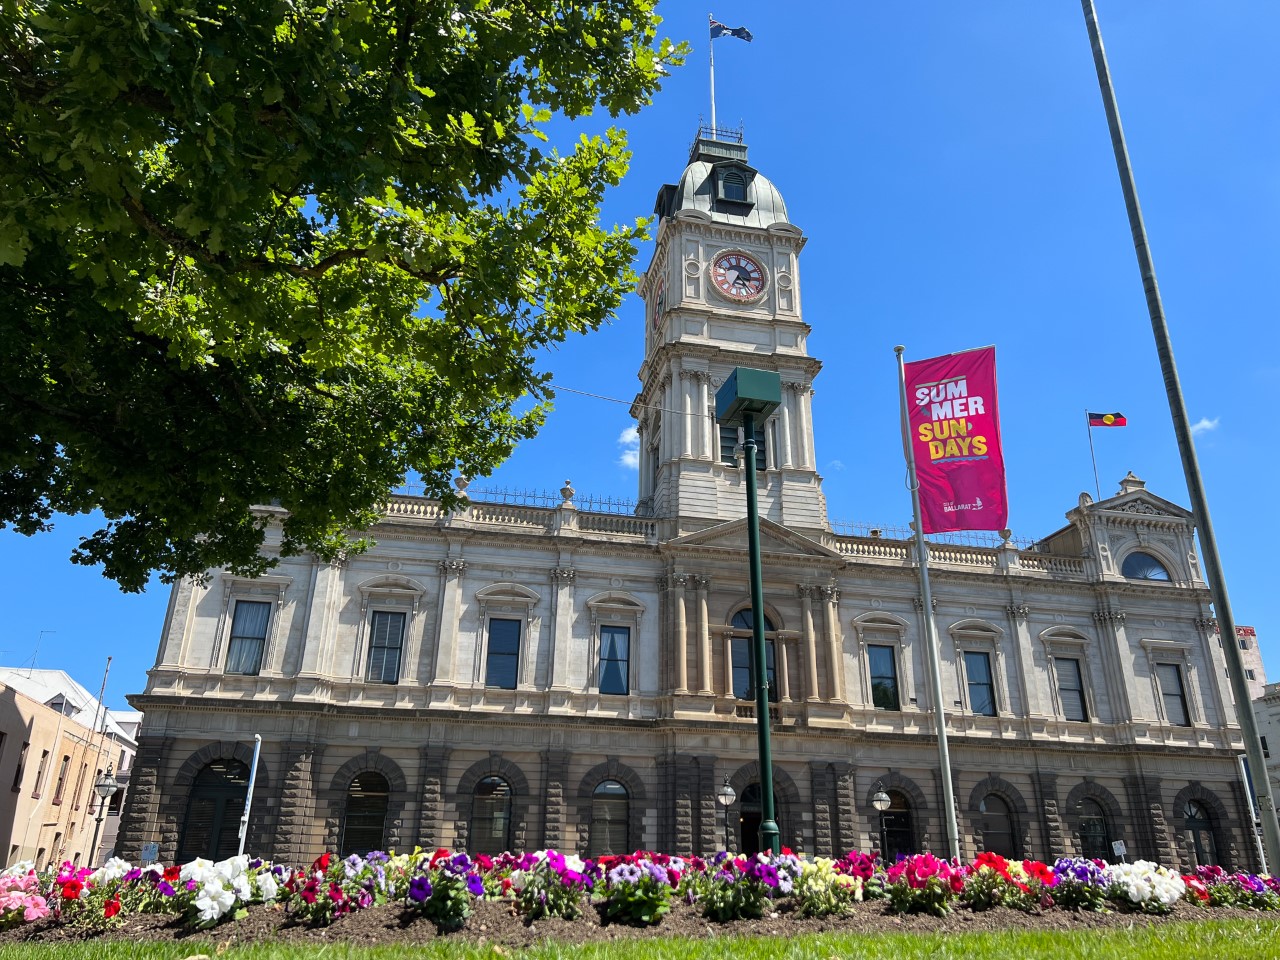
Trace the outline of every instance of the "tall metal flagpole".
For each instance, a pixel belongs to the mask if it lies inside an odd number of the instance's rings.
[[[710,23],[714,21],[713,15],[709,13],[709,31],[708,35],[709,53],[710,72],[711,118],[712,137],[716,137],[716,119],[715,96],[714,73],[714,41],[710,36]]]
[[[1252,770],[1267,771],[1238,644],[1235,625],[1189,423],[1142,215],[1093,0],[1081,0],[1137,257],[1157,351],[1202,553],[1245,750]],[[1269,777],[1265,773],[1253,779],[1263,831],[1267,858],[1272,864],[1280,863],[1280,831]]]
[[[1088,410],[1086,407],[1086,422],[1091,454],[1091,458],[1095,480],[1095,488],[1099,502],[1101,501],[1100,486],[1096,461],[1096,455],[1092,439],[1092,427]]]
[[[928,568],[928,548],[924,538],[917,472],[913,445],[911,441],[905,378],[904,346],[895,346],[899,370],[900,402],[904,449],[906,455],[914,518],[914,527],[919,571],[926,651],[930,667],[930,680],[943,793],[944,825],[947,837],[949,855],[954,861],[960,857],[957,821],[940,673],[940,668]]]

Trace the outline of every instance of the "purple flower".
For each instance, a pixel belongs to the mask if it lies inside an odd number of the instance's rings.
[[[643,869],[652,879],[661,884],[667,884],[669,880],[668,874],[665,868],[646,859],[643,864]]]
[[[461,875],[471,869],[472,862],[469,856],[464,852],[460,852],[453,855],[449,860],[447,864],[448,869],[453,873]]]
[[[426,876],[417,876],[410,880],[408,894],[409,899],[417,903],[423,903],[431,897],[432,891],[432,886],[429,880]]]
[[[485,891],[483,880],[478,874],[468,872],[466,881],[468,890],[473,896],[479,897],[484,895]]]
[[[162,896],[171,897],[177,895],[175,890],[167,881],[161,880],[156,885],[156,889]]]
[[[613,884],[626,883],[633,884],[639,882],[642,876],[641,870],[633,864],[626,863],[622,863],[608,873],[608,883]]]
[[[367,864],[385,864],[390,858],[386,852],[380,850],[370,851],[365,859]]]
[[[133,882],[141,877],[142,873],[141,869],[135,868],[125,874],[122,878],[122,882],[127,883]]]

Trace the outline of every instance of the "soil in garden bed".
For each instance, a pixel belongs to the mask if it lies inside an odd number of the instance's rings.
[[[342,917],[324,928],[296,922],[278,907],[253,907],[246,918],[203,930],[188,930],[177,918],[161,915],[132,916],[104,932],[48,919],[0,932],[0,943],[27,941],[205,941],[231,945],[263,942],[305,944],[413,944],[441,938],[462,942],[520,948],[550,941],[569,945],[649,937],[793,936],[797,934],[827,932],[955,932],[1021,929],[1058,930],[1109,929],[1205,919],[1270,918],[1255,911],[1217,908],[1210,910],[1180,902],[1170,915],[1156,916],[1127,911],[1102,914],[1052,910],[1034,916],[1000,907],[977,913],[961,906],[945,918],[888,914],[883,900],[858,904],[852,913],[841,917],[805,918],[784,910],[761,919],[718,923],[705,919],[697,906],[673,902],[671,912],[651,928],[602,922],[596,908],[588,906],[577,920],[549,919],[526,923],[508,901],[479,901],[463,929],[441,934],[432,923],[396,906],[375,907]]]

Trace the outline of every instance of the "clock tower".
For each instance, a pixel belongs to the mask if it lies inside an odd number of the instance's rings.
[[[736,366],[776,371],[781,376],[783,402],[774,415],[757,427],[759,502],[761,515],[798,531],[817,533],[827,530],[826,506],[816,466],[811,413],[812,384],[822,365],[807,354],[808,325],[802,320],[798,257],[806,242],[801,230],[789,222],[784,200],[776,187],[747,162],[747,148],[739,132],[703,129],[691,148],[689,163],[677,184],[663,185],[656,199],[657,234],[653,257],[638,289],[645,302],[645,353],[639,376],[643,386],[630,409],[638,424],[641,445],[639,488],[641,511],[673,523],[675,536],[743,517],[745,500],[742,438],[738,429],[719,427],[714,417],[714,393]]]

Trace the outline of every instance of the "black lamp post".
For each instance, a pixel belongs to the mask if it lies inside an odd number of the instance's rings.
[[[737,795],[730,783],[729,777],[726,776],[716,795],[717,802],[723,807],[725,830],[725,852],[729,851],[730,828],[729,823],[729,808],[734,802]]]
[[[887,860],[885,821],[885,812],[890,808],[892,801],[888,794],[884,791],[882,783],[878,781],[876,785],[876,791],[871,800],[872,805],[878,814],[879,822],[880,844],[882,862]]]
[[[727,426],[742,425],[744,440],[745,476],[749,565],[753,628],[751,667],[753,688],[755,692],[762,813],[759,835],[760,847],[776,856],[781,852],[780,832],[775,819],[769,718],[769,696],[764,629],[763,581],[757,497],[757,478],[755,426],[758,418],[762,424],[781,404],[781,382],[778,372],[737,367],[716,393],[716,420]]]
[[[109,798],[119,790],[119,785],[113,775],[112,767],[109,765],[105,773],[97,779],[94,785],[94,791],[100,799],[99,810],[95,822],[95,830],[89,852],[89,858],[92,864],[97,864],[97,847],[98,839],[105,812],[105,807]]]

